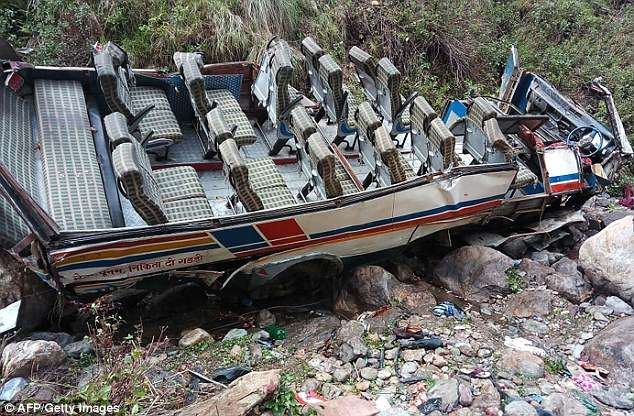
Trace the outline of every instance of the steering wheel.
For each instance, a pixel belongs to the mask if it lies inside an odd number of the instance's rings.
[[[581,126],[572,130],[569,134],[566,139],[566,143],[571,146],[573,145],[580,149],[581,156],[590,158],[595,155],[602,150],[604,143],[604,137],[600,131],[596,128],[592,126]],[[599,143],[594,151],[588,154],[584,154],[582,151],[584,148],[585,143],[582,144],[581,141],[585,135],[597,133],[599,137]]]

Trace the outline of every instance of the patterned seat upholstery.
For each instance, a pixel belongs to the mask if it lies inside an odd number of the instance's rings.
[[[320,47],[312,37],[307,37],[302,40],[301,46],[301,50],[306,59],[311,63],[313,68],[317,71],[319,71],[319,59],[325,54],[324,50]]]
[[[378,63],[374,57],[356,46],[354,46],[349,51],[348,55],[351,62],[355,65],[358,77],[362,85],[367,99],[374,101],[377,99],[377,87],[376,83],[377,71],[377,67]]]
[[[303,106],[297,106],[291,111],[290,118],[290,127],[294,135],[301,143],[305,144],[310,136],[317,132],[317,127],[313,119],[308,114],[306,110]]]
[[[424,97],[418,96],[413,101],[411,109],[411,127],[413,131],[427,135],[429,131],[429,128],[432,121],[437,118],[437,114]]]
[[[290,48],[286,42],[280,39],[275,41],[272,47],[273,58],[271,64],[272,73],[275,84],[271,93],[271,102],[274,103],[276,118],[272,121],[275,123],[279,122],[279,115],[287,108],[291,101],[291,96],[289,92],[290,83],[292,76],[293,68],[291,59],[292,55]]]
[[[319,175],[322,179],[327,199],[343,195],[343,189],[336,176],[335,170],[337,161],[336,157],[330,149],[326,141],[320,133],[314,133],[307,139],[308,152]]]
[[[282,176],[278,171],[273,161],[267,158],[248,161],[244,161],[234,140],[229,139],[220,144],[219,151],[224,163],[224,168],[231,184],[236,192],[238,198],[248,212],[266,209],[278,208],[295,204],[295,199],[286,185]]]
[[[378,104],[382,114],[388,121],[395,121],[397,117],[397,113],[401,110],[402,101],[401,100],[400,90],[401,74],[391,61],[385,57],[379,60],[377,68]]]
[[[126,118],[121,112],[114,112],[104,117],[104,124],[107,135],[108,135],[111,149],[115,148],[122,143],[127,143],[136,140],[132,134],[129,131]]]
[[[111,220],[95,146],[82,86],[78,81],[68,81],[36,79],[35,84],[35,99],[39,133],[39,138],[44,168],[44,177],[48,210],[53,219],[65,230],[107,229],[112,227]]]
[[[177,167],[156,171],[152,171],[149,158],[140,143],[134,141],[126,143],[122,143],[113,150],[112,157],[114,171],[123,194],[129,200],[136,211],[148,225],[153,225],[171,222],[213,217],[213,212],[205,196],[202,186],[194,169],[190,167]]]
[[[455,145],[456,141],[455,137],[440,118],[436,118],[431,121],[428,136],[430,142],[434,149],[434,150],[439,151],[442,157],[443,170],[449,168],[455,160]]]
[[[340,67],[330,55],[326,54],[319,58],[319,74],[326,92],[325,108],[326,112],[331,119],[338,122],[341,119],[344,108],[343,73]]]
[[[120,112],[131,122],[138,113],[150,105],[156,106],[149,113],[144,116],[139,124],[140,134],[145,138],[151,131],[156,139],[168,139],[177,142],[182,140],[183,136],[177,121],[173,113],[165,92],[160,88],[144,86],[129,86],[124,69],[114,63],[113,58],[106,48],[102,51],[93,53],[93,58],[99,84],[106,103],[112,112]]]
[[[41,202],[37,190],[35,177],[36,163],[35,152],[36,144],[31,127],[31,104],[15,94],[3,85],[0,85],[0,160],[28,193],[39,203]],[[14,245],[28,235],[29,229],[21,218],[5,198],[0,197],[0,246],[7,248]]]
[[[398,183],[416,176],[411,166],[403,157],[396,147],[391,138],[389,133],[380,121],[371,106],[369,102],[365,101],[359,106],[356,117],[359,134],[366,140],[372,144],[380,159],[387,168],[390,176],[391,184]]]
[[[213,90],[206,90],[204,78],[201,71],[203,64],[202,56],[197,53],[176,52],[173,56],[175,64],[184,80],[192,101],[192,106],[202,123],[207,121],[210,135],[209,148],[216,148],[226,137],[226,131],[219,127],[230,128],[233,124],[238,127],[233,137],[239,146],[251,144],[256,141],[256,134],[247,117],[242,110],[239,103],[231,92],[223,89]],[[211,117],[207,114],[212,110],[214,100],[222,111],[221,120],[216,112]],[[221,124],[224,119],[225,124]]]
[[[253,128],[246,115],[242,110],[238,102],[230,91],[221,89],[215,90],[206,90],[206,96],[210,102],[217,102],[218,106],[222,111],[225,121],[229,127],[234,125],[238,127],[233,135],[234,139],[239,146],[255,143],[257,137]]]
[[[524,163],[518,160],[517,162],[518,168],[518,172],[516,177],[514,181],[510,187],[516,189],[521,188],[525,186],[537,183],[539,179]]]

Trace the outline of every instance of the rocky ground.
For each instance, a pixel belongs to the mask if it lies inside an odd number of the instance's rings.
[[[634,415],[634,212],[623,208],[607,196],[598,196],[585,203],[580,221],[571,222],[555,232],[507,240],[496,248],[467,244],[449,249],[415,247],[406,255],[380,264],[359,267],[345,274],[333,300],[326,301],[307,293],[293,295],[294,302],[271,304],[266,309],[245,298],[242,306],[222,307],[212,298],[196,303],[186,288],[171,294],[171,300],[198,306],[171,313],[169,295],[138,303],[155,316],[162,307],[163,319],[131,320],[109,297],[79,311],[79,315],[90,316],[90,330],[84,337],[60,332],[36,332],[6,340],[2,355],[3,383],[0,400],[118,405],[120,414],[213,415],[411,415]],[[182,320],[182,316],[207,316],[206,320]]]

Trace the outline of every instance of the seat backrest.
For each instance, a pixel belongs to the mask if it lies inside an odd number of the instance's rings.
[[[401,162],[401,157],[386,127],[382,125],[374,131],[374,147],[380,156],[382,162],[388,169],[390,175],[390,179],[392,184],[398,183],[406,180],[406,176],[405,171]]]
[[[371,142],[375,141],[374,140],[374,133],[382,124],[371,105],[368,101],[364,101],[364,102],[360,104],[355,115],[357,126],[359,133],[365,138]]]
[[[377,62],[374,57],[363,50],[355,46],[353,46],[349,51],[348,56],[350,61],[355,65],[356,71],[365,93],[366,97],[370,100],[375,101],[377,98],[377,88],[376,81]]]
[[[508,142],[504,134],[501,130],[498,123],[497,118],[498,113],[490,102],[482,97],[476,97],[468,110],[467,120],[471,122],[473,126],[481,131],[492,146],[502,153],[508,163],[512,160],[514,153],[512,146]]]
[[[210,140],[211,140],[218,146],[223,142],[228,139],[233,139],[233,134],[230,128],[225,119],[221,108],[218,106],[206,113],[206,118],[209,131]]]
[[[183,78],[186,86],[193,101],[199,117],[202,118],[210,111],[212,106],[207,97],[204,78],[201,72],[203,65],[203,60],[201,55],[197,53],[175,52],[173,58],[179,72]]]
[[[136,140],[132,134],[129,131],[126,118],[121,112],[114,112],[104,117],[104,123],[106,132],[109,138],[110,146],[111,149],[115,149],[119,145],[123,143],[129,143]]]
[[[331,120],[338,122],[342,116],[344,105],[343,74],[340,67],[330,55],[326,54],[319,58],[319,75],[326,92],[324,107]]]
[[[280,114],[287,108],[290,103],[289,87],[292,76],[293,69],[292,64],[292,53],[286,41],[280,39],[275,41],[271,46],[273,55],[271,65],[273,87],[271,91],[272,96],[270,101],[275,107],[275,122],[278,122]]]
[[[114,65],[112,57],[106,48],[102,50],[93,52],[93,57],[94,65],[96,69],[98,81],[106,102],[111,111],[122,113],[127,119],[132,119],[134,115],[132,110],[131,101],[124,69],[122,67]]]
[[[454,161],[455,155],[455,145],[456,141],[455,137],[440,118],[436,118],[431,121],[428,136],[430,142],[435,151],[439,151],[442,156],[442,169],[446,169],[450,167]]]
[[[149,158],[140,143],[133,141],[126,143],[122,143],[113,150],[112,157],[114,171],[121,190],[125,197],[129,200],[136,211],[149,226],[168,222],[161,196],[160,189],[153,176]]]
[[[306,110],[302,105],[299,105],[294,107],[290,114],[290,127],[297,139],[304,143],[306,143],[309,137],[317,131],[317,127],[313,119],[308,114]]]
[[[401,73],[388,58],[382,58],[379,62],[377,68],[377,89],[378,93],[377,100],[378,106],[384,118],[390,121],[395,120],[402,104],[400,91]]]
[[[325,53],[312,37],[306,37],[301,44],[301,49],[302,53],[305,57],[308,64],[317,72],[319,71],[319,60]]]
[[[425,98],[419,95],[413,101],[410,113],[411,113],[411,127],[414,134],[428,134],[431,122],[437,118],[437,114]]]
[[[264,209],[262,201],[255,191],[251,186],[249,179],[249,170],[247,166],[240,155],[238,147],[234,139],[230,138],[222,142],[219,146],[219,151],[224,164],[224,170],[239,199],[247,211],[256,211]]]
[[[323,137],[320,133],[316,132],[307,139],[308,147],[308,153],[317,169],[319,176],[322,178],[327,198],[331,198],[343,195],[343,189],[336,175],[336,158]]]

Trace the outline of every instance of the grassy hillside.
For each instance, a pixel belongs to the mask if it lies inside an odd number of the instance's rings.
[[[128,50],[137,66],[171,67],[171,54],[177,50],[204,51],[209,62],[254,59],[262,45],[274,34],[281,35],[296,47],[305,35],[311,34],[342,63],[346,62],[346,50],[353,45],[362,46],[378,56],[389,56],[403,72],[406,92],[417,89],[438,107],[448,97],[462,97],[470,93],[490,93],[494,91],[510,45],[517,44],[524,67],[539,72],[599,116],[604,114],[603,106],[587,97],[587,85],[594,76],[603,75],[614,93],[627,129],[634,130],[634,56],[634,4],[626,0],[484,0],[475,2],[468,0],[411,0],[389,1],[350,0],[158,0],[0,0],[4,3],[0,13],[0,34],[19,46],[31,45],[36,51],[28,58],[34,63],[83,65],[88,62],[89,46],[97,40],[114,40]]]

